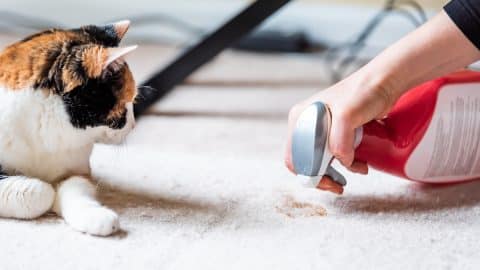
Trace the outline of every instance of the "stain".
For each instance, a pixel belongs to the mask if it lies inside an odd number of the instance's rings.
[[[286,216],[290,218],[307,217],[313,217],[320,216],[322,217],[327,215],[327,210],[323,206],[314,204],[307,202],[301,202],[296,200],[291,196],[285,196],[282,201],[280,205],[275,207],[277,212]]]

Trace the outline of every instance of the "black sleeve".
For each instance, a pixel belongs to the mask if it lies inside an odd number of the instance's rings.
[[[480,50],[480,0],[451,0],[448,4],[444,6],[444,10],[452,20],[468,39]]]

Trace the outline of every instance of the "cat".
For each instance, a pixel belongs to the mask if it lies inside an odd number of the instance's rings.
[[[95,143],[116,144],[122,142],[134,126],[133,105],[137,90],[133,76],[123,57],[137,46],[119,47],[119,43],[129,28],[130,21],[122,21],[117,23],[101,26],[90,25],[68,30],[52,29],[32,35],[5,48],[0,54],[0,135],[0,218],[34,219],[50,211],[57,213],[74,229],[93,235],[106,236],[119,230],[119,219],[115,212],[101,205],[95,198],[95,186],[91,183],[89,159]]]

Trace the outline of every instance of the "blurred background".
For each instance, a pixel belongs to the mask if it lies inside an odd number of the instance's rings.
[[[183,47],[190,45],[239,11],[252,1],[228,0],[187,1],[143,0],[124,2],[110,0],[98,1],[94,0],[74,1],[51,0],[47,1],[18,0],[14,1],[3,1],[0,8],[0,32],[24,35],[40,29],[56,26],[71,27],[86,24],[98,24],[123,19],[132,19],[132,26],[126,43],[151,44]],[[328,61],[328,65],[341,71],[329,77],[334,81],[344,76],[364,63],[364,60],[352,65],[358,58],[369,59],[382,49],[419,25],[429,16],[440,10],[446,1],[425,0],[411,1],[351,0],[330,1],[310,0],[298,0],[291,3],[266,22],[259,30],[270,34],[292,36],[307,43],[306,51],[323,52],[327,49],[336,49],[328,51],[328,58],[340,59],[335,65]],[[375,19],[379,12],[389,4],[398,10]],[[254,40],[253,49],[250,42],[247,48],[256,51]],[[348,65],[338,64],[347,59]],[[373,27],[368,27],[373,20]],[[298,51],[282,51],[285,53]],[[361,43],[361,48],[356,47]]]

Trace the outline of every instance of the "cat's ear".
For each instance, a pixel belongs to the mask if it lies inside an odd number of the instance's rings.
[[[107,68],[107,67],[116,62],[119,60],[123,59],[123,57],[134,50],[139,46],[136,45],[132,45],[134,46],[122,47],[117,47],[107,48],[107,58],[103,66],[103,69]]]
[[[130,25],[130,21],[128,20],[123,20],[118,22],[112,23],[112,24],[118,39],[120,40],[123,39],[123,38],[128,30]]]
[[[77,48],[78,50],[82,50],[82,57],[81,61],[87,76],[90,78],[96,78],[102,75],[102,74],[108,67],[119,68],[123,66],[123,57],[137,48],[137,46],[119,47],[104,47],[96,45],[84,45],[86,46]]]

